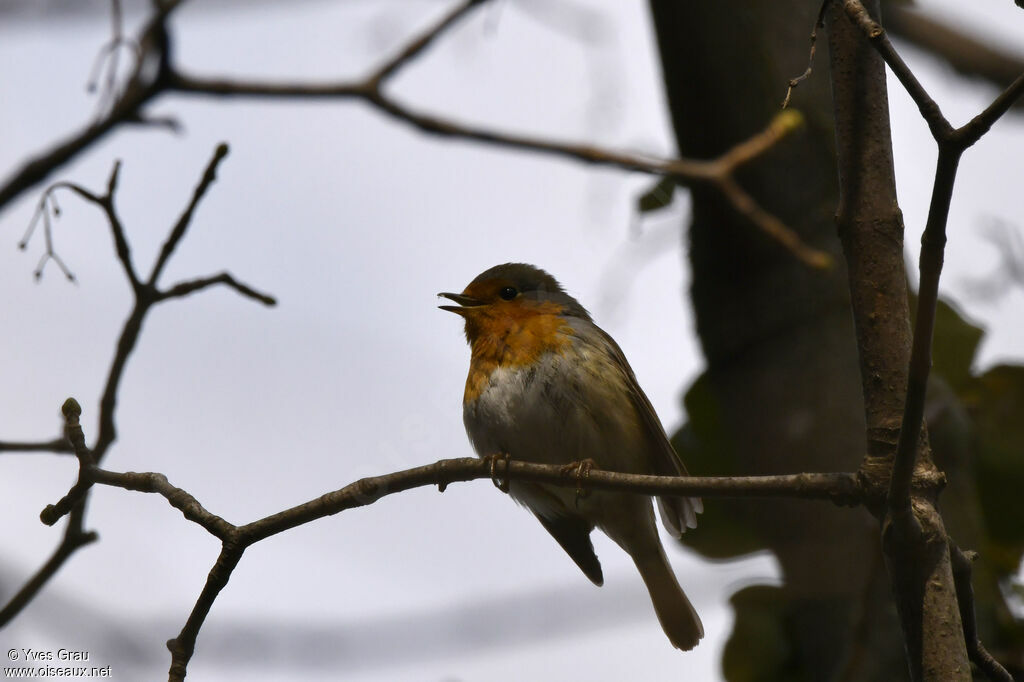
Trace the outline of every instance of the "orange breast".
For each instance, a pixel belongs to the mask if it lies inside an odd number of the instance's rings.
[[[494,305],[467,320],[467,332],[471,346],[471,363],[464,396],[466,402],[474,402],[488,385],[492,373],[500,367],[510,369],[532,364],[543,354],[549,352],[563,353],[571,344],[574,331],[559,314],[564,309],[561,305],[545,302],[528,306],[518,305]]]

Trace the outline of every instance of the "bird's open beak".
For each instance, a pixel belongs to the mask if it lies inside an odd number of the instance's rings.
[[[464,315],[472,309],[483,305],[482,301],[461,294],[442,292],[437,295],[443,297],[458,303],[458,306],[440,305],[440,309],[455,313],[460,315]]]

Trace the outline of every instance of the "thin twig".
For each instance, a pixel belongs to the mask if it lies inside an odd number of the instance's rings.
[[[152,284],[139,282],[132,266],[126,232],[113,207],[120,166],[116,163],[108,180],[107,195],[101,196],[73,183],[59,183],[48,190],[50,197],[55,189],[69,189],[85,199],[102,207],[110,223],[116,250],[134,294],[133,307],[121,331],[100,402],[98,436],[92,448],[86,449],[76,411],[71,401],[64,406],[68,435],[81,440],[74,450],[79,457],[79,479],[65,497],[42,512],[41,516],[45,523],[55,523],[66,514],[70,516],[62,541],[48,561],[19,591],[0,612],[0,628],[24,608],[60,567],[78,548],[95,539],[95,534],[84,532],[85,501],[92,486],[99,483],[162,494],[189,519],[201,524],[220,538],[230,525],[205,512],[191,496],[169,484],[161,475],[117,474],[98,469],[98,465],[117,436],[115,419],[118,390],[129,358],[136,347],[144,319],[153,306],[165,300],[180,297],[214,284],[226,284],[243,295],[270,305],[274,299],[236,281],[226,273],[214,277],[183,283],[178,290],[160,292]],[[227,151],[222,144],[214,153],[188,207],[170,232],[160,259],[165,266],[187,228],[199,199],[213,182],[215,166]],[[34,450],[45,449],[39,444],[10,443],[12,447],[31,445]]]
[[[117,100],[116,79],[119,68],[119,53],[122,48],[127,49],[134,57],[137,64],[142,58],[142,53],[138,45],[133,41],[125,38],[123,34],[123,13],[121,0],[111,0],[111,38],[100,48],[94,61],[86,87],[88,92],[93,93],[99,89],[101,67],[106,66],[104,84],[98,99],[96,114],[98,118],[109,112],[109,107]]]
[[[167,642],[167,647],[172,656],[168,680],[172,682],[180,682],[186,678],[187,666],[194,652],[195,644],[199,632],[214,602],[228,582],[231,574],[244,553],[244,547],[229,541],[223,543],[221,552],[208,575],[207,581],[183,628],[177,637]]]
[[[862,492],[858,476],[847,473],[829,473],[734,477],[679,477],[627,474],[591,469],[583,485],[593,489],[626,491],[639,494],[717,497],[779,497],[815,500],[829,500],[842,505],[860,504]],[[471,457],[447,460],[385,475],[366,478],[306,503],[240,527],[240,535],[252,543],[318,518],[375,502],[385,496],[413,488],[434,485],[444,488],[452,483],[492,477],[492,462]],[[502,480],[525,480],[574,487],[582,485],[576,475],[564,466],[502,460],[495,473]]]
[[[477,5],[483,4],[483,0],[466,0],[461,4],[456,6],[431,28],[421,34],[418,38],[411,41],[402,49],[390,59],[385,62],[371,77],[368,81],[373,89],[379,89],[382,83],[391,77],[409,62],[420,54],[444,32],[459,21],[467,13]]]
[[[216,178],[217,167],[228,154],[229,148],[226,143],[221,143],[217,147],[213,156],[208,163],[201,179],[194,190],[192,198],[166,240],[162,247],[158,258],[151,272],[148,282],[149,286],[154,286],[167,262],[185,233],[190,224],[197,205]]]
[[[30,603],[42,588],[75,552],[82,547],[98,540],[98,534],[94,532],[81,532],[74,523],[69,523],[69,529],[61,542],[50,557],[22,587],[19,591],[10,598],[0,611],[0,628],[4,627]]]
[[[940,145],[930,207],[922,240],[920,263],[919,299],[912,343],[904,410],[890,484],[888,503],[891,512],[909,511],[912,478],[916,464],[917,449],[923,422],[926,391],[932,362],[932,346],[937,308],[939,282],[943,263],[946,240],[946,226],[957,169],[962,150]]]
[[[970,660],[994,682],[1013,682],[1013,677],[986,649],[980,640],[977,631],[974,592],[972,584],[972,562],[975,557],[961,551],[957,545],[948,539],[957,596],[964,636]]]
[[[0,209],[20,194],[43,180],[56,169],[62,166],[101,139],[122,123],[139,120],[142,107],[154,97],[166,89],[168,39],[165,22],[178,3],[166,3],[166,7],[156,13],[144,30],[139,42],[141,58],[127,84],[107,114],[52,148],[33,156],[11,177],[0,188]],[[143,68],[155,64],[155,68]]]
[[[201,526],[217,538],[224,540],[237,528],[220,517],[206,510],[196,498],[186,491],[171,484],[164,474],[149,472],[144,473],[128,472],[124,473],[108,471],[94,467],[88,474],[89,480],[94,484],[116,487],[131,491],[159,494],[165,498],[171,506],[182,512],[184,518]]]
[[[134,269],[124,228],[114,204],[114,195],[116,191],[121,161],[115,161],[108,182],[106,195],[99,195],[75,183],[65,181],[54,183],[44,193],[40,206],[41,211],[47,199],[55,204],[56,192],[61,189],[71,191],[83,199],[100,207],[106,215],[114,239],[117,256],[133,289],[137,290],[140,284]],[[48,238],[46,244],[49,257],[58,258],[53,252],[52,239]],[[25,236],[26,240],[31,237],[31,229]],[[27,246],[27,241],[23,241],[22,245]]]
[[[1017,79],[998,95],[994,101],[984,110],[970,121],[955,132],[955,139],[965,148],[971,146],[986,133],[988,132],[992,125],[1016,103],[1024,93],[1024,74],[1020,74]]]
[[[48,505],[40,514],[41,521],[45,524],[51,526],[77,506],[92,485],[89,475],[90,470],[94,464],[93,456],[85,442],[84,433],[80,423],[81,407],[74,398],[68,398],[62,407],[62,412],[65,418],[65,438],[70,443],[79,462],[79,474],[78,479],[68,493],[56,505]]]
[[[269,306],[276,306],[276,299],[269,295],[256,291],[247,285],[236,280],[231,274],[225,272],[213,276],[182,282],[175,285],[168,290],[159,292],[157,300],[165,300],[173,298],[181,298],[218,284],[223,284],[235,290],[241,295]]]
[[[816,50],[817,32],[824,28],[826,12],[832,1],[833,0],[823,0],[814,26],[810,35],[810,46],[807,66],[805,70],[801,75],[790,80],[788,83],[787,91],[781,107],[784,110],[788,108],[793,90],[801,83],[812,75],[813,62]]]
[[[886,31],[944,60],[956,71],[971,78],[982,78],[1003,89],[1013,82],[1024,69],[1024,60],[1018,52],[998,47],[989,37],[971,32],[969,28],[940,18],[922,9],[919,3],[888,3],[885,9]]]
[[[985,110],[959,129],[954,129],[942,113],[938,105],[921,84],[891,43],[883,27],[871,17],[860,0],[842,0],[848,18],[856,24],[887,63],[918,107],[937,142],[942,143],[949,142],[964,150],[977,142],[1003,114],[1007,112],[1024,93],[1024,74],[1019,75]]]
[[[59,454],[73,454],[73,450],[67,441],[63,436],[50,441],[32,442],[6,441],[0,441],[0,452],[49,452]]]
[[[46,265],[49,260],[53,260],[58,266],[69,281],[76,282],[75,277],[57,253],[53,241],[53,225],[51,221],[51,212],[54,220],[61,216],[61,210],[56,198],[56,190],[64,188],[77,189],[69,183],[56,183],[43,192],[24,235],[17,245],[20,250],[26,250],[29,242],[34,234],[37,226],[42,223],[43,227],[44,251],[33,274],[37,281],[41,279]]]
[[[390,58],[376,71],[362,80],[320,84],[282,84],[205,79],[183,74],[167,61],[166,45],[154,56],[142,58],[141,64],[158,57],[164,61],[147,99],[158,92],[174,91],[212,96],[281,97],[342,99],[359,98],[396,119],[408,123],[425,132],[522,150],[547,153],[584,162],[611,166],[675,178],[683,183],[702,183],[720,187],[727,184],[728,164],[682,159],[663,159],[596,147],[508,134],[417,112],[388,96],[383,90],[383,84],[403,66],[420,54],[440,35],[476,6],[484,3],[480,0],[468,0],[460,4]],[[770,216],[748,196],[733,192],[725,196],[739,213],[810,266],[821,267],[832,262],[829,255],[803,244],[795,233],[782,226],[789,238],[779,241],[781,220]],[[97,125],[112,125],[139,120],[143,101],[132,102],[129,110],[121,111],[116,121],[111,121],[114,112]],[[774,121],[768,129],[783,133],[772,136],[772,145],[793,130],[794,126],[780,126]],[[0,206],[17,194],[12,187],[0,188]],[[65,154],[51,159],[54,167],[71,157]],[[75,147],[74,153],[85,147],[84,143]],[[43,166],[48,161],[45,157],[38,160]]]

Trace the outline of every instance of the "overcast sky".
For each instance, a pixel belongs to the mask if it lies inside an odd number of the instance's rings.
[[[227,520],[243,524],[363,477],[471,453],[461,422],[461,395],[469,356],[458,320],[436,309],[435,292],[460,290],[481,270],[504,261],[532,262],[551,271],[619,342],[669,430],[683,422],[679,396],[702,367],[685,294],[689,280],[680,228],[687,201],[638,223],[633,206],[650,178],[469,143],[425,137],[359,104],[232,102],[163,96],[151,111],[180,119],[185,134],[123,128],[55,175],[102,191],[114,159],[123,160],[117,200],[139,269],[146,271],[218,142],[232,148],[162,283],[225,271],[280,300],[269,310],[223,288],[154,308],[126,371],[118,411],[119,438],[104,465],[115,470],[160,471]],[[741,585],[777,577],[772,559],[758,556],[734,565],[708,564],[669,546],[672,563],[704,622],[708,637],[694,653],[682,654],[668,646],[628,556],[595,533],[607,584],[595,589],[527,513],[482,481],[407,493],[282,534],[250,549],[211,612],[188,672],[198,680],[277,680],[302,678],[370,681],[574,679],[714,679],[731,616],[725,599]],[[645,2],[575,1],[565,13],[537,0],[503,0],[472,15],[396,79],[394,93],[422,108],[493,127],[664,155],[673,152]],[[59,406],[69,394],[81,401],[87,439],[95,439],[98,398],[130,299],[100,212],[65,193],[54,240],[79,283],[70,285],[51,262],[38,285],[31,275],[43,250],[42,235],[16,250],[40,193],[33,190],[0,215],[0,303],[6,331],[0,362],[0,439],[48,440],[59,433]],[[9,647],[82,648],[124,680],[162,678],[170,661],[163,644],[182,626],[218,551],[217,542],[156,497],[100,488],[91,497],[89,523],[102,541],[78,553],[0,640]],[[314,80],[361,75],[448,6],[433,2],[314,2],[243,12],[193,1],[174,22],[181,62],[196,73]],[[108,16],[94,11],[63,21],[34,12],[0,23],[0,168],[6,169],[89,120],[96,103],[83,88],[95,52],[108,36]],[[989,330],[980,365],[1024,357],[1024,296],[1018,289],[991,303],[968,297],[970,279],[992,270],[1000,255],[981,235],[994,220],[1019,225],[1024,121],[1009,116],[964,157],[952,210],[944,289]],[[0,591],[6,597],[52,552],[62,530],[40,525],[37,512],[64,494],[76,475],[72,457],[3,454],[0,475],[5,550],[0,562]],[[936,156],[926,127],[895,84],[892,93],[900,198],[914,262]],[[968,120],[996,94],[990,86],[963,81],[919,52],[900,48],[954,123]],[[973,2],[967,22],[1021,44],[1024,17],[1010,2]]]

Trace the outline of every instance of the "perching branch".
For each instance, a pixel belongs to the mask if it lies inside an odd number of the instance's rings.
[[[581,491],[612,490],[654,496],[670,495],[727,498],[779,498],[829,501],[842,506],[857,506],[863,503],[865,492],[861,481],[855,473],[808,473],[756,476],[714,477],[682,477],[630,474],[591,469],[581,476],[570,467],[500,459],[496,468],[488,459],[474,458],[443,459],[427,465],[362,479],[312,500],[241,526],[236,526],[209,512],[189,493],[172,485],[162,473],[119,473],[102,469],[89,462],[83,463],[80,477],[90,486],[101,485],[160,495],[192,521],[222,540],[232,539],[245,547],[287,530],[346,510],[370,505],[387,496],[424,486],[438,486],[441,493],[452,483],[494,478],[501,481],[520,480],[577,488]],[[44,509],[45,521],[50,526],[58,520],[68,506],[65,499]],[[72,398],[66,402],[77,405]]]
[[[192,494],[169,483],[161,473],[120,473],[100,469],[86,445],[79,419],[82,407],[70,397],[61,408],[66,420],[66,433],[79,459],[79,479],[65,497],[42,511],[41,519],[50,526],[79,505],[95,484],[161,495],[188,520],[199,525],[222,541],[222,550],[181,633],[167,643],[172,656],[169,680],[183,680],[199,631],[214,602],[248,547],[279,533],[343,511],[372,504],[386,496],[419,487],[436,485],[442,493],[449,484],[480,479],[525,480],[576,488],[581,494],[592,489],[624,491],[647,495],[698,495],[708,497],[775,497],[815,500],[828,500],[841,505],[856,506],[865,500],[861,479],[852,473],[831,473],[738,477],[678,477],[626,474],[589,469],[582,473],[569,467],[498,459],[494,460],[474,458],[449,459],[393,473],[365,478],[312,500],[242,526],[234,525],[207,510]]]

